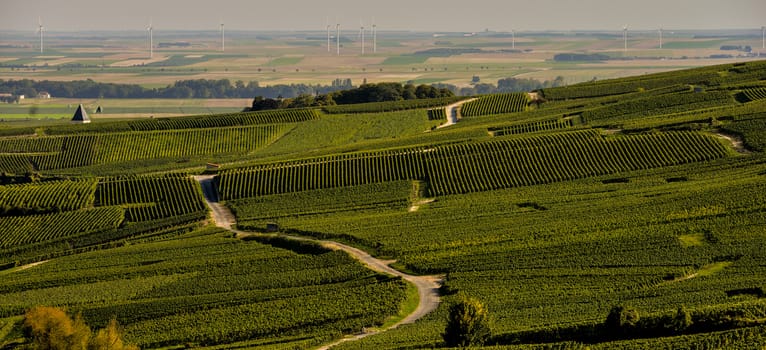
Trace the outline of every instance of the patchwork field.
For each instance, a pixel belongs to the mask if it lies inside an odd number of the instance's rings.
[[[700,32],[679,30],[664,32],[662,50],[655,31],[630,32],[627,52],[623,52],[622,32],[526,32],[436,33],[392,32],[379,29],[375,52],[369,37],[365,44],[365,55],[361,55],[361,44],[357,32],[345,31],[341,33],[341,53],[337,55],[334,33],[328,51],[324,31],[288,33],[284,32],[227,32],[226,51],[221,53],[219,32],[188,33],[183,31],[162,33],[163,41],[189,45],[156,45],[152,59],[146,51],[146,32],[112,34],[106,45],[100,33],[49,33],[45,54],[40,54],[35,45],[35,37],[29,33],[14,33],[0,36],[0,72],[4,79],[62,80],[87,79],[103,82],[138,84],[150,88],[164,87],[180,80],[225,78],[233,81],[257,81],[262,85],[302,83],[328,85],[335,79],[352,79],[355,84],[366,82],[408,81],[453,84],[459,87],[470,87],[475,76],[483,83],[494,83],[501,78],[518,77],[552,80],[561,75],[568,84],[599,79],[607,79],[724,63],[745,61],[766,53],[761,49],[759,32],[741,31]],[[614,59],[606,61],[558,62],[553,57],[561,53],[604,54]],[[721,50],[726,47],[743,47],[743,50]],[[745,47],[752,47],[750,52],[743,51]]]

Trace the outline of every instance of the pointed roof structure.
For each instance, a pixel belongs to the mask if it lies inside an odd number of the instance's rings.
[[[71,120],[72,123],[90,123],[91,121],[87,113],[82,104],[80,104],[74,114],[72,119]]]

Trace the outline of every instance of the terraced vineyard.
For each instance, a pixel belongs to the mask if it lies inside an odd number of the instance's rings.
[[[766,99],[766,87],[761,87],[763,88],[758,88],[748,89],[743,92],[746,98],[750,101],[754,101],[762,99]]]
[[[313,345],[335,336],[340,332],[355,332],[367,325],[384,322],[386,315],[396,311],[400,300],[404,297],[405,286],[400,280],[372,273],[346,254],[307,244],[300,253],[251,240],[243,241],[224,237],[224,233],[212,228],[165,241],[131,246],[58,259],[56,263],[42,264],[31,272],[23,271],[4,276],[0,292],[0,315],[7,316],[34,305],[66,303],[77,307],[90,322],[101,325],[116,315],[125,329],[127,341],[143,347],[154,347],[182,343],[201,345],[245,341],[253,345],[286,342],[297,340]]]
[[[438,148],[426,158],[430,194],[436,196],[532,185],[580,178],[708,160],[724,157],[728,152],[718,141],[700,134],[685,132],[656,135],[625,136],[620,138],[604,139],[595,130],[515,140],[456,145]]]
[[[167,217],[177,216],[204,211],[206,208],[195,182],[191,178],[174,176],[166,177],[112,178],[101,180],[95,195],[95,202],[97,206],[103,206],[107,207],[116,206],[124,207],[126,220],[135,222],[155,220]]]
[[[243,222],[265,219],[270,219],[300,215],[309,215],[342,211],[366,210],[391,207],[405,208],[411,200],[414,184],[409,181],[392,182],[319,190],[297,192],[281,195],[261,196],[231,201],[229,205],[240,220],[238,224],[241,228]]]
[[[487,129],[491,136],[502,136],[541,132],[556,130],[561,130],[571,128],[580,123],[579,119],[576,123],[575,119],[571,118],[565,119],[557,119],[541,121],[529,123],[508,125],[509,126],[493,127]]]
[[[732,96],[729,93],[721,91],[722,92],[694,93],[686,93],[655,96],[644,98],[635,99],[630,101],[615,103],[583,113],[583,118],[590,122],[599,123],[611,123],[628,119],[656,115],[660,115],[698,109],[702,109],[726,105],[734,103]]]
[[[272,124],[297,123],[318,118],[316,111],[309,109],[290,109],[288,110],[279,110],[213,115],[207,115],[184,117],[162,118],[155,118],[116,122],[109,122],[87,125],[75,125],[57,126],[45,128],[45,133],[51,135],[66,135],[82,133],[92,133],[130,131],[145,131],[191,129],[217,128],[237,126],[246,126]]]
[[[369,184],[382,182],[424,178],[426,174],[423,159],[426,149],[412,149],[343,155],[269,164],[223,172],[220,176],[219,192],[224,200],[252,197],[262,195],[274,194]]]
[[[59,136],[40,138],[21,138],[0,140],[0,151],[7,162],[0,163],[0,170],[13,173],[23,169],[51,170],[127,162],[136,160],[168,158],[185,158],[197,156],[213,157],[222,154],[241,154],[256,150],[274,141],[290,129],[289,125],[268,125],[233,128],[225,128],[112,133],[74,136]]]
[[[465,117],[469,117],[516,112],[520,112],[525,110],[530,102],[528,95],[525,93],[510,93],[508,94],[502,94],[486,96],[470,102],[465,103],[461,108],[461,115]]]
[[[463,99],[462,97],[451,97],[447,98],[415,99],[409,100],[382,102],[378,102],[359,104],[339,105],[322,107],[322,111],[329,114],[358,113],[373,113],[388,112],[415,109],[419,109],[445,106]]]
[[[221,175],[220,190],[223,199],[234,199],[273,194],[404,180],[428,180],[429,194],[433,196],[471,192],[560,181],[632,170],[636,170],[715,159],[726,156],[727,150],[720,143],[709,137],[694,133],[683,132],[660,135],[627,136],[604,140],[595,129],[547,136],[532,137],[515,140],[463,144],[452,146],[439,146],[428,149],[412,149],[313,159],[298,162],[270,164],[247,169],[225,172]]]
[[[463,120],[437,129],[449,99],[352,105],[312,109],[40,127],[32,137],[29,128],[0,131],[0,276],[0,348],[26,347],[21,316],[32,305],[56,305],[81,314],[89,325],[102,328],[113,316],[124,326],[126,341],[148,348],[206,347],[221,348],[308,349],[400,320],[417,308],[418,290],[402,280],[370,271],[349,255],[312,243],[311,239],[336,240],[368,252],[411,274],[443,275],[441,304],[431,313],[411,324],[337,345],[338,349],[410,349],[443,347],[448,310],[464,295],[480,300],[493,320],[492,333],[485,346],[492,349],[759,349],[765,347],[766,301],[766,99],[761,98],[766,61],[745,62],[544,89],[532,107],[527,94],[487,95],[462,106]],[[235,214],[237,233],[202,227],[211,221],[198,183],[191,179],[208,164],[205,189],[216,217],[228,223],[226,206]],[[616,325],[614,312],[624,311],[634,323]],[[285,239],[284,233],[303,236],[304,240]],[[273,235],[246,232],[277,230]]]
[[[667,74],[659,73],[621,79],[599,81],[571,86],[543,89],[542,94],[546,100],[559,100],[587,98],[618,95],[630,93],[642,90],[647,90],[680,85],[697,85],[710,86],[760,80],[766,65],[762,60],[756,62],[741,63],[730,65],[706,67],[686,70]]]
[[[76,236],[103,230],[114,229],[123,221],[122,211],[115,208],[104,208],[100,209],[81,210],[55,214],[24,216],[20,217],[0,217],[0,229],[2,233],[0,237],[0,249],[5,249],[42,242],[48,242],[58,240],[62,238],[71,238]]]
[[[444,108],[439,108],[435,109],[429,109],[428,112],[428,119],[431,120],[446,120],[447,116]]]
[[[0,186],[0,206],[3,210],[3,214],[22,214],[30,212],[39,212],[66,211],[82,209],[93,205],[93,194],[96,190],[97,180],[85,180],[73,181],[65,180],[63,181],[53,181],[41,184],[20,184]]]
[[[127,239],[171,233],[178,230],[184,231],[206,218],[206,208],[196,182],[186,176],[166,175],[161,176],[105,178],[98,181],[94,179],[75,181],[58,181],[0,186],[0,193],[9,196],[2,201],[6,211],[0,219],[0,265],[14,265],[41,260],[50,257],[71,254],[84,250],[97,249],[106,243],[123,242]]]

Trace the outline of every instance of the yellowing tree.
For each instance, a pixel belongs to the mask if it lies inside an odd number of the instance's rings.
[[[91,341],[89,349],[94,350],[138,350],[138,347],[131,345],[125,345],[122,339],[122,332],[115,318],[112,318],[106,328],[99,330],[96,335]]]
[[[39,306],[29,310],[25,315],[24,324],[25,333],[32,338],[34,348],[44,350],[86,350],[90,336],[90,330],[79,315],[73,321],[66,313],[63,309],[51,307]]]
[[[106,328],[99,330],[93,338],[91,331],[79,313],[72,320],[62,308],[39,306],[31,309],[26,313],[23,325],[26,336],[32,339],[32,348],[39,350],[139,350],[135,345],[125,345],[122,339],[122,332],[116,320],[112,319]]]

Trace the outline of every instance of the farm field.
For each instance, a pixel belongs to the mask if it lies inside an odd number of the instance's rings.
[[[677,30],[665,34],[663,49],[659,49],[656,33],[643,31],[631,33],[628,52],[623,52],[621,32],[515,32],[491,31],[475,33],[429,33],[390,31],[379,28],[377,49],[374,53],[370,46],[362,56],[357,31],[341,32],[341,51],[338,57],[333,42],[328,52],[323,30],[300,32],[260,32],[232,31],[228,34],[225,52],[221,52],[218,31],[191,34],[181,31],[158,32],[158,41],[189,44],[184,46],[170,45],[155,48],[152,59],[145,50],[145,32],[111,33],[106,45],[104,34],[90,33],[49,32],[46,53],[36,51],[34,33],[0,33],[0,60],[0,73],[4,79],[63,80],[94,80],[98,82],[138,84],[148,88],[166,87],[180,80],[227,78],[231,81],[258,81],[262,86],[295,83],[328,85],[335,79],[352,79],[354,84],[383,82],[446,83],[462,87],[471,86],[475,76],[482,83],[495,83],[500,79],[512,77],[551,81],[561,76],[567,84],[652,73],[717,64],[751,60],[764,54],[754,32],[744,31],[701,32]],[[605,61],[585,61],[577,62],[555,61],[554,56],[560,53],[599,53],[616,59]],[[721,50],[722,46],[752,46],[753,52]]]
[[[466,295],[481,301],[493,321],[486,349],[661,349],[694,348],[755,349],[766,347],[766,264],[766,93],[766,61],[748,61],[571,85],[525,93],[486,95],[461,105],[458,122],[442,128],[450,111],[443,109],[460,99],[416,100],[302,109],[100,121],[85,126],[37,121],[32,125],[7,125],[0,133],[0,348],[25,344],[21,323],[26,310],[36,305],[63,306],[93,327],[104,327],[112,316],[124,327],[126,342],[145,348],[216,348],[313,349],[357,333],[366,337],[337,344],[336,349],[406,349],[443,347],[448,310]],[[439,307],[414,322],[388,329],[419,301],[417,288],[407,280],[371,270],[344,250],[331,250],[314,241],[327,240],[357,248],[410,275],[439,276]],[[635,310],[634,322],[615,330],[607,318],[616,307]],[[272,63],[275,67],[306,62],[292,56]],[[228,216],[238,232],[222,229],[221,215]],[[191,176],[208,174],[204,188]]]
[[[0,117],[3,121],[0,125],[6,125],[21,122],[30,119],[37,120],[44,119],[60,119],[68,122],[79,104],[83,105],[93,122],[106,121],[112,119],[138,119],[154,117],[163,117],[187,115],[218,114],[239,112],[250,105],[253,100],[247,99],[73,99],[59,98],[43,99],[33,98],[23,100],[17,104],[0,104]],[[101,106],[101,112],[95,112]]]

